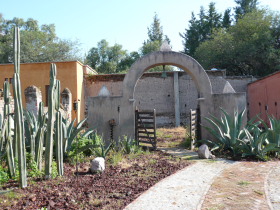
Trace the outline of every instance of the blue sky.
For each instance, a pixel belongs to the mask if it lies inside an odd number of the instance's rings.
[[[192,10],[196,15],[199,11],[201,5],[207,8],[211,0],[98,0],[74,0],[47,0],[43,1],[35,0],[0,0],[1,5],[0,10],[6,20],[14,17],[18,17],[26,19],[31,18],[38,20],[40,24],[55,24],[57,36],[64,39],[77,40],[81,43],[82,52],[87,52],[91,47],[95,47],[101,39],[106,39],[112,45],[116,43],[121,44],[123,48],[129,51],[138,51],[142,45],[143,41],[147,39],[147,28],[152,22],[154,14],[157,13],[163,27],[164,34],[169,36],[173,50],[178,51],[183,50],[182,39],[178,34],[183,32],[188,26],[188,22],[191,16]],[[227,8],[233,8],[235,5],[234,0],[215,0],[217,10],[222,13]],[[259,5],[268,7],[276,11],[280,11],[280,0],[261,0]]]

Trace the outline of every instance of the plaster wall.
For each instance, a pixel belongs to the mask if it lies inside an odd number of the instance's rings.
[[[144,73],[142,77],[138,81],[135,88],[134,99],[135,97],[135,106],[141,110],[149,110],[156,109],[157,115],[157,126],[170,125],[175,125],[174,92],[173,72],[167,72],[168,77],[164,79],[161,77],[161,73],[154,73]],[[180,113],[181,123],[185,125],[189,125],[189,119],[188,117],[190,109],[196,109],[198,104],[198,91],[191,77],[186,72],[179,72],[179,89]],[[93,80],[87,80],[85,89],[86,93],[86,98],[93,96],[93,97],[97,96],[101,88],[105,85],[109,91],[111,96],[118,96],[122,95],[122,88],[124,75],[116,74],[118,75],[96,75],[92,77]],[[206,71],[212,84],[213,93],[222,93],[225,83],[226,83],[224,71]],[[247,85],[251,80],[251,78],[243,77],[234,77],[229,79],[234,88],[235,89],[240,90],[236,92],[246,92]]]
[[[72,110],[72,119],[77,118],[77,122],[84,118],[84,104],[83,81],[83,64],[77,61],[70,61],[68,62],[55,62],[57,69],[57,78],[61,83],[61,90],[62,92],[65,88],[69,88],[72,94],[73,100],[80,100],[80,109],[77,113]],[[42,96],[42,100],[46,107],[47,89],[46,85],[49,85],[50,61],[45,63],[24,63],[20,65],[21,70],[20,73],[21,84],[22,94],[24,96],[24,90],[29,86],[33,85],[37,87],[41,90]],[[14,64],[0,64],[0,83],[3,88],[3,83],[7,78],[10,82],[13,77],[14,71]],[[24,107],[26,105],[25,97],[22,97]],[[12,84],[11,89],[12,91]],[[10,92],[13,93],[13,91]]]

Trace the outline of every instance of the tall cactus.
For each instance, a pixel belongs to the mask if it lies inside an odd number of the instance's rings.
[[[46,120],[46,116],[44,113],[43,109],[44,105],[43,102],[40,102],[39,107],[38,118],[37,116],[38,130],[36,135],[35,144],[35,160],[37,164],[38,169],[41,171],[42,167],[42,158],[43,150],[44,136],[46,127],[45,124]]]
[[[63,174],[63,137],[62,120],[62,116],[60,111],[59,110],[56,114],[56,128],[55,139],[56,149],[56,153],[57,169],[59,176],[62,176]]]
[[[27,186],[27,181],[26,160],[25,144],[24,137],[24,120],[23,116],[22,97],[21,93],[20,72],[20,42],[19,29],[17,26],[14,31],[14,83],[13,87],[14,91],[14,104],[15,108],[14,121],[15,126],[14,127],[15,131],[14,132],[14,137],[16,142],[17,148],[16,152],[18,153],[18,160],[20,179],[20,184],[21,188],[23,188]]]
[[[7,125],[5,131],[5,139],[7,143],[6,151],[7,153],[7,157],[6,155],[9,170],[10,176],[13,177],[15,176],[15,164],[13,151],[12,132],[11,124],[12,118],[10,114],[10,86],[8,81],[5,81],[4,84],[4,119],[6,119]]]
[[[56,103],[57,98],[56,89],[57,84],[56,77],[57,72],[56,71],[56,66],[55,64],[51,64],[50,77],[50,84],[48,92],[48,114],[47,133],[46,141],[45,160],[45,176],[46,180],[51,178],[52,170],[53,147],[53,136],[54,132],[55,112]]]
[[[55,138],[56,152],[57,170],[59,175],[62,176],[63,174],[63,129],[62,116],[60,110],[59,112],[60,100],[60,81],[58,80],[56,80],[56,87],[55,96],[56,100],[55,101],[56,119]]]

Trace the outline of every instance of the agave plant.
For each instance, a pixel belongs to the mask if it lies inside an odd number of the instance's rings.
[[[124,153],[128,154],[136,152],[138,149],[139,151],[139,146],[138,146],[136,141],[134,139],[130,138],[126,137],[128,136],[123,136],[125,137],[120,141],[121,148]]]
[[[204,126],[214,138],[214,140],[202,140],[197,142],[207,143],[212,149],[210,151],[218,150],[222,151],[223,150],[227,150],[231,151],[234,157],[241,153],[239,145],[241,144],[239,140],[245,138],[246,134],[243,128],[243,118],[245,113],[245,109],[239,113],[235,110],[233,117],[221,108],[222,116],[220,120],[212,115],[211,114],[211,118],[205,118],[210,124],[212,126]],[[262,122],[258,121],[255,122],[256,118],[251,119],[245,127],[250,133],[257,126]]]
[[[245,108],[240,114],[236,111],[234,112],[234,116],[232,117],[225,111],[222,108],[221,110],[223,114],[220,120],[212,115],[211,114],[211,118],[206,118],[206,120],[210,123],[211,127],[205,126],[204,125],[205,129],[209,131],[215,139],[212,141],[208,140],[204,141],[212,146],[212,151],[217,149],[222,150],[230,150],[233,154],[233,156],[237,156],[236,155],[239,151],[238,145],[240,144],[240,140],[239,142],[238,139],[242,139],[245,134],[243,129],[242,128],[242,119],[244,115],[245,111]]]
[[[270,124],[270,128],[267,128],[268,136],[268,141],[271,143],[273,143],[276,144],[279,148],[280,144],[280,120],[278,120],[274,117],[272,116],[268,116],[269,118]]]
[[[242,155],[243,157],[250,156],[254,156],[261,160],[265,161],[268,153],[273,151],[276,152],[280,151],[280,147],[275,143],[271,143],[268,141],[268,137],[269,133],[265,131],[263,132],[259,127],[255,126],[253,132],[249,132],[245,127],[244,129],[246,136],[245,138],[239,140],[241,144],[240,145],[240,150],[242,151]]]

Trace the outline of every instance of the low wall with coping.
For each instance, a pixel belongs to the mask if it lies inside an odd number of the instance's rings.
[[[137,83],[134,95],[136,107],[141,110],[151,110],[156,109],[157,117],[157,126],[175,125],[174,94],[174,72],[167,72],[167,78],[161,78],[161,72],[151,72],[149,73],[144,73],[143,75]],[[197,103],[198,94],[196,86],[190,76],[185,72],[178,72],[179,91],[180,123],[187,126],[189,122],[188,118],[190,109],[196,109],[198,102]],[[87,101],[87,97],[93,97],[98,96],[100,89],[105,85],[111,96],[121,96],[122,92],[123,80],[126,74],[112,74],[110,75],[95,75],[86,79],[85,96]],[[222,93],[227,80],[230,83],[236,92],[247,92],[247,84],[255,79],[251,77],[227,77],[224,70],[221,71],[206,71],[212,84],[213,93],[218,94]]]

